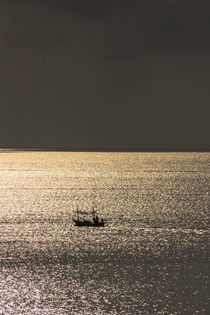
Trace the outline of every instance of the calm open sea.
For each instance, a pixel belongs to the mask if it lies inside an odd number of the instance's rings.
[[[1,151],[0,156],[0,314],[59,314],[97,314],[167,314],[207,314],[208,244],[208,214],[209,193],[208,189],[210,153],[109,153],[41,152]],[[104,217],[105,228],[75,227],[71,219],[77,207],[83,211],[91,211],[93,203],[99,215]]]

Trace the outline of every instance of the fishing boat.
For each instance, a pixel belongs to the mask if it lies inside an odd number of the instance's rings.
[[[86,212],[82,212],[77,209],[77,218],[73,218],[73,222],[75,223],[75,226],[79,226],[96,227],[104,227],[104,221],[102,217],[100,220],[94,209],[94,207],[93,206],[92,215],[92,220],[88,220],[80,217],[80,214],[83,213],[87,214]]]

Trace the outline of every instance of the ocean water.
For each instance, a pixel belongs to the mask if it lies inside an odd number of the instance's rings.
[[[209,209],[209,153],[127,153],[39,152],[1,151],[0,156],[0,314],[86,314],[96,315],[101,314],[174,314],[208,314],[208,281],[209,265],[208,261]],[[82,211],[91,211],[93,205],[105,222],[104,228],[74,226],[72,219],[77,207]]]

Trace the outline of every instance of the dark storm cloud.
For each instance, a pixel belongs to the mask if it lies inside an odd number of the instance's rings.
[[[0,2],[0,90],[1,117],[0,122],[0,142],[2,146],[70,147],[117,147],[181,149],[196,148],[204,149],[208,147],[208,109],[209,105],[210,39],[209,13],[210,6],[208,1],[177,1],[173,0],[151,1],[110,1],[79,0],[75,1],[55,0],[20,1],[9,0]]]

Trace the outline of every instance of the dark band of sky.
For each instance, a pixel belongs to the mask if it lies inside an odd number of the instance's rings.
[[[206,0],[120,0],[74,0],[70,1],[60,0],[1,0],[0,5],[0,102],[1,109],[0,122],[0,147],[21,148],[65,149],[162,150],[210,150],[209,114],[210,94],[209,90],[210,74],[210,2]]]

